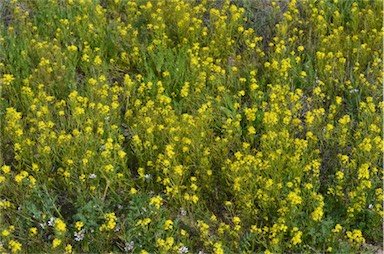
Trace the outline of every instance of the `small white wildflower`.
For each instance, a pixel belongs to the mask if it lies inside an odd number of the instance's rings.
[[[84,229],[80,230],[79,232],[75,232],[74,234],[75,238],[75,241],[82,241],[84,238],[84,231],[85,233]]]
[[[189,251],[187,247],[183,246],[179,248],[178,253],[180,254],[184,253],[188,253]]]
[[[120,227],[118,226],[116,226],[114,230],[116,232],[120,231]]]
[[[97,175],[96,174],[92,174],[88,177],[92,179],[93,179],[97,177]]]
[[[148,179],[152,176],[150,174],[146,174],[145,177],[147,179]]]
[[[369,204],[368,208],[371,209],[373,208],[373,204]]]
[[[46,223],[42,223],[38,224],[40,225],[42,229],[45,229],[46,225]]]
[[[132,240],[130,243],[126,242],[125,245],[124,250],[127,252],[133,249],[134,247],[134,243]]]
[[[348,92],[352,93],[358,93],[360,91],[357,89],[353,89]]]
[[[180,208],[180,212],[182,216],[184,216],[188,213],[182,208]]]
[[[51,217],[48,222],[49,227],[50,226],[53,226],[54,222],[56,219],[55,217]]]

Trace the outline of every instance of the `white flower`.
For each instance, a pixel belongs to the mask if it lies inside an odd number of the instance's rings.
[[[53,226],[54,222],[56,219],[55,217],[51,217],[48,222],[49,227],[50,226]]]
[[[183,253],[188,253],[189,251],[187,247],[183,246],[179,248],[178,253],[182,254]]]
[[[127,252],[133,249],[134,247],[134,243],[132,240],[130,243],[126,242],[125,245],[124,250]]]
[[[93,179],[97,177],[97,175],[96,174],[92,174],[88,177],[92,179]]]
[[[80,230],[79,232],[75,232],[74,234],[75,238],[75,241],[82,241],[84,238],[84,229]]]
[[[352,93],[358,93],[360,91],[357,89],[353,89],[348,92]]]

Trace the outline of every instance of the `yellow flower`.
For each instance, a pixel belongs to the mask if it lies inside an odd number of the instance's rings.
[[[342,226],[339,224],[337,224],[333,230],[332,228],[332,232],[335,233],[337,233],[341,231],[342,230]]]
[[[37,228],[35,227],[34,227],[30,228],[29,232],[30,231],[29,235],[32,236],[36,235],[37,233]]]
[[[357,244],[363,243],[365,242],[365,238],[362,236],[362,232],[359,230],[354,230],[351,232],[352,231],[347,231],[346,233],[347,237],[350,242],[353,242]]]
[[[101,56],[96,56],[94,60],[94,62],[96,65],[100,65],[102,62],[101,58],[99,57]]]
[[[132,187],[130,191],[130,194],[136,194],[137,192],[137,190],[136,189]]]
[[[77,51],[78,49],[75,45],[71,45],[67,47],[68,51]]]
[[[52,243],[54,249],[55,248],[57,247],[60,246],[62,241],[59,239],[55,238]]]
[[[235,224],[239,224],[241,221],[239,217],[235,216],[234,218],[233,216],[232,222]]]
[[[151,221],[151,219],[149,218],[145,218],[143,222],[142,223],[143,227],[144,226],[148,225]]]
[[[154,204],[157,209],[159,209],[162,203],[162,199],[161,196],[155,196],[157,197],[152,197],[150,200],[150,204]]]
[[[21,171],[20,173],[15,176],[15,181],[19,184],[21,183],[23,179],[27,177],[29,175],[28,172],[24,171]]]
[[[338,96],[336,96],[336,104],[339,105],[342,103],[342,98]]]
[[[358,173],[358,179],[369,179],[369,166],[368,164],[364,164],[359,168]]]
[[[221,244],[222,243],[218,242],[214,244],[214,254],[224,254],[224,252],[221,246]]]
[[[11,74],[4,74],[1,80],[1,82],[5,85],[11,85],[11,84],[15,79],[13,75]]]
[[[108,213],[104,215],[104,217],[106,221],[106,223],[101,225],[102,226],[98,229],[101,231],[107,230],[111,230],[115,228],[117,223],[116,222],[116,217],[115,213],[111,212],[113,213]]]
[[[126,156],[126,154],[123,150],[119,150],[118,152],[118,156],[122,159]]]
[[[65,253],[72,253],[72,245],[71,244],[67,244],[65,248]]]
[[[6,237],[7,236],[11,233],[7,230],[3,230],[2,232],[2,236]]]
[[[113,165],[109,164],[105,166],[104,165],[104,170],[108,172],[112,172],[114,169]]]
[[[9,243],[9,247],[13,253],[17,253],[17,252],[21,251],[22,244],[17,241],[13,240],[12,239]]]
[[[294,236],[293,236],[291,241],[293,245],[297,245],[297,244],[301,243],[301,237],[303,234],[303,232],[299,231],[297,232],[296,232]]]
[[[264,118],[263,120],[265,124],[270,125],[275,125],[278,121],[278,117],[276,113],[274,112],[265,112],[264,114]]]
[[[115,228],[117,223],[113,220],[109,220],[107,224],[107,228],[110,230],[114,229]]]
[[[256,130],[253,126],[249,126],[248,129],[248,133],[249,135],[253,135],[256,134]]]
[[[89,55],[88,54],[84,54],[82,57],[82,61],[87,62],[89,62]]]
[[[79,232],[81,229],[84,225],[85,224],[81,221],[77,221],[75,225],[76,228]]]
[[[321,207],[317,207],[314,211],[315,212],[312,212],[311,216],[314,221],[320,221],[323,216],[324,213],[322,208]]]
[[[55,221],[55,229],[61,233],[65,232],[66,230],[66,224],[59,218],[58,217]]]
[[[174,238],[172,237],[167,237],[166,240],[166,242],[165,242],[168,246],[169,248],[173,246],[174,242]]]
[[[4,173],[4,174],[8,174],[10,171],[10,166],[4,165],[5,166],[1,166],[3,167],[1,168]]]
[[[343,125],[347,125],[350,121],[350,116],[348,115],[344,115],[341,119],[340,118],[338,122]]]
[[[164,229],[167,230],[171,230],[173,227],[173,221],[171,220],[166,220],[164,224]]]
[[[253,121],[257,118],[256,117],[257,108],[247,108],[243,110],[245,111],[244,112],[247,120],[249,121]]]
[[[194,195],[191,197],[192,202],[196,204],[197,203],[199,199],[198,196]]]
[[[176,167],[175,165],[174,171],[177,175],[182,176],[183,172],[183,166],[181,165],[177,165]]]
[[[288,199],[291,203],[293,205],[301,204],[302,200],[302,198],[294,192],[290,192],[288,195]]]

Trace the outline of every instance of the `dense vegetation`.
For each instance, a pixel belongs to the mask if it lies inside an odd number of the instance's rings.
[[[381,1],[346,0],[252,1],[160,0],[156,1],[98,0],[11,0],[0,3],[0,210],[0,249],[5,252],[39,253],[106,252],[151,253],[334,253],[375,252],[382,245],[383,189],[382,87],[383,77],[383,14]]]

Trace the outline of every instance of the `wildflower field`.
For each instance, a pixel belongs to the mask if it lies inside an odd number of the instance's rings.
[[[274,2],[265,0],[212,1],[200,0],[7,0],[0,3],[0,250],[5,253],[346,253],[375,253],[382,249],[383,231],[383,44],[383,1],[357,0],[295,0]]]

